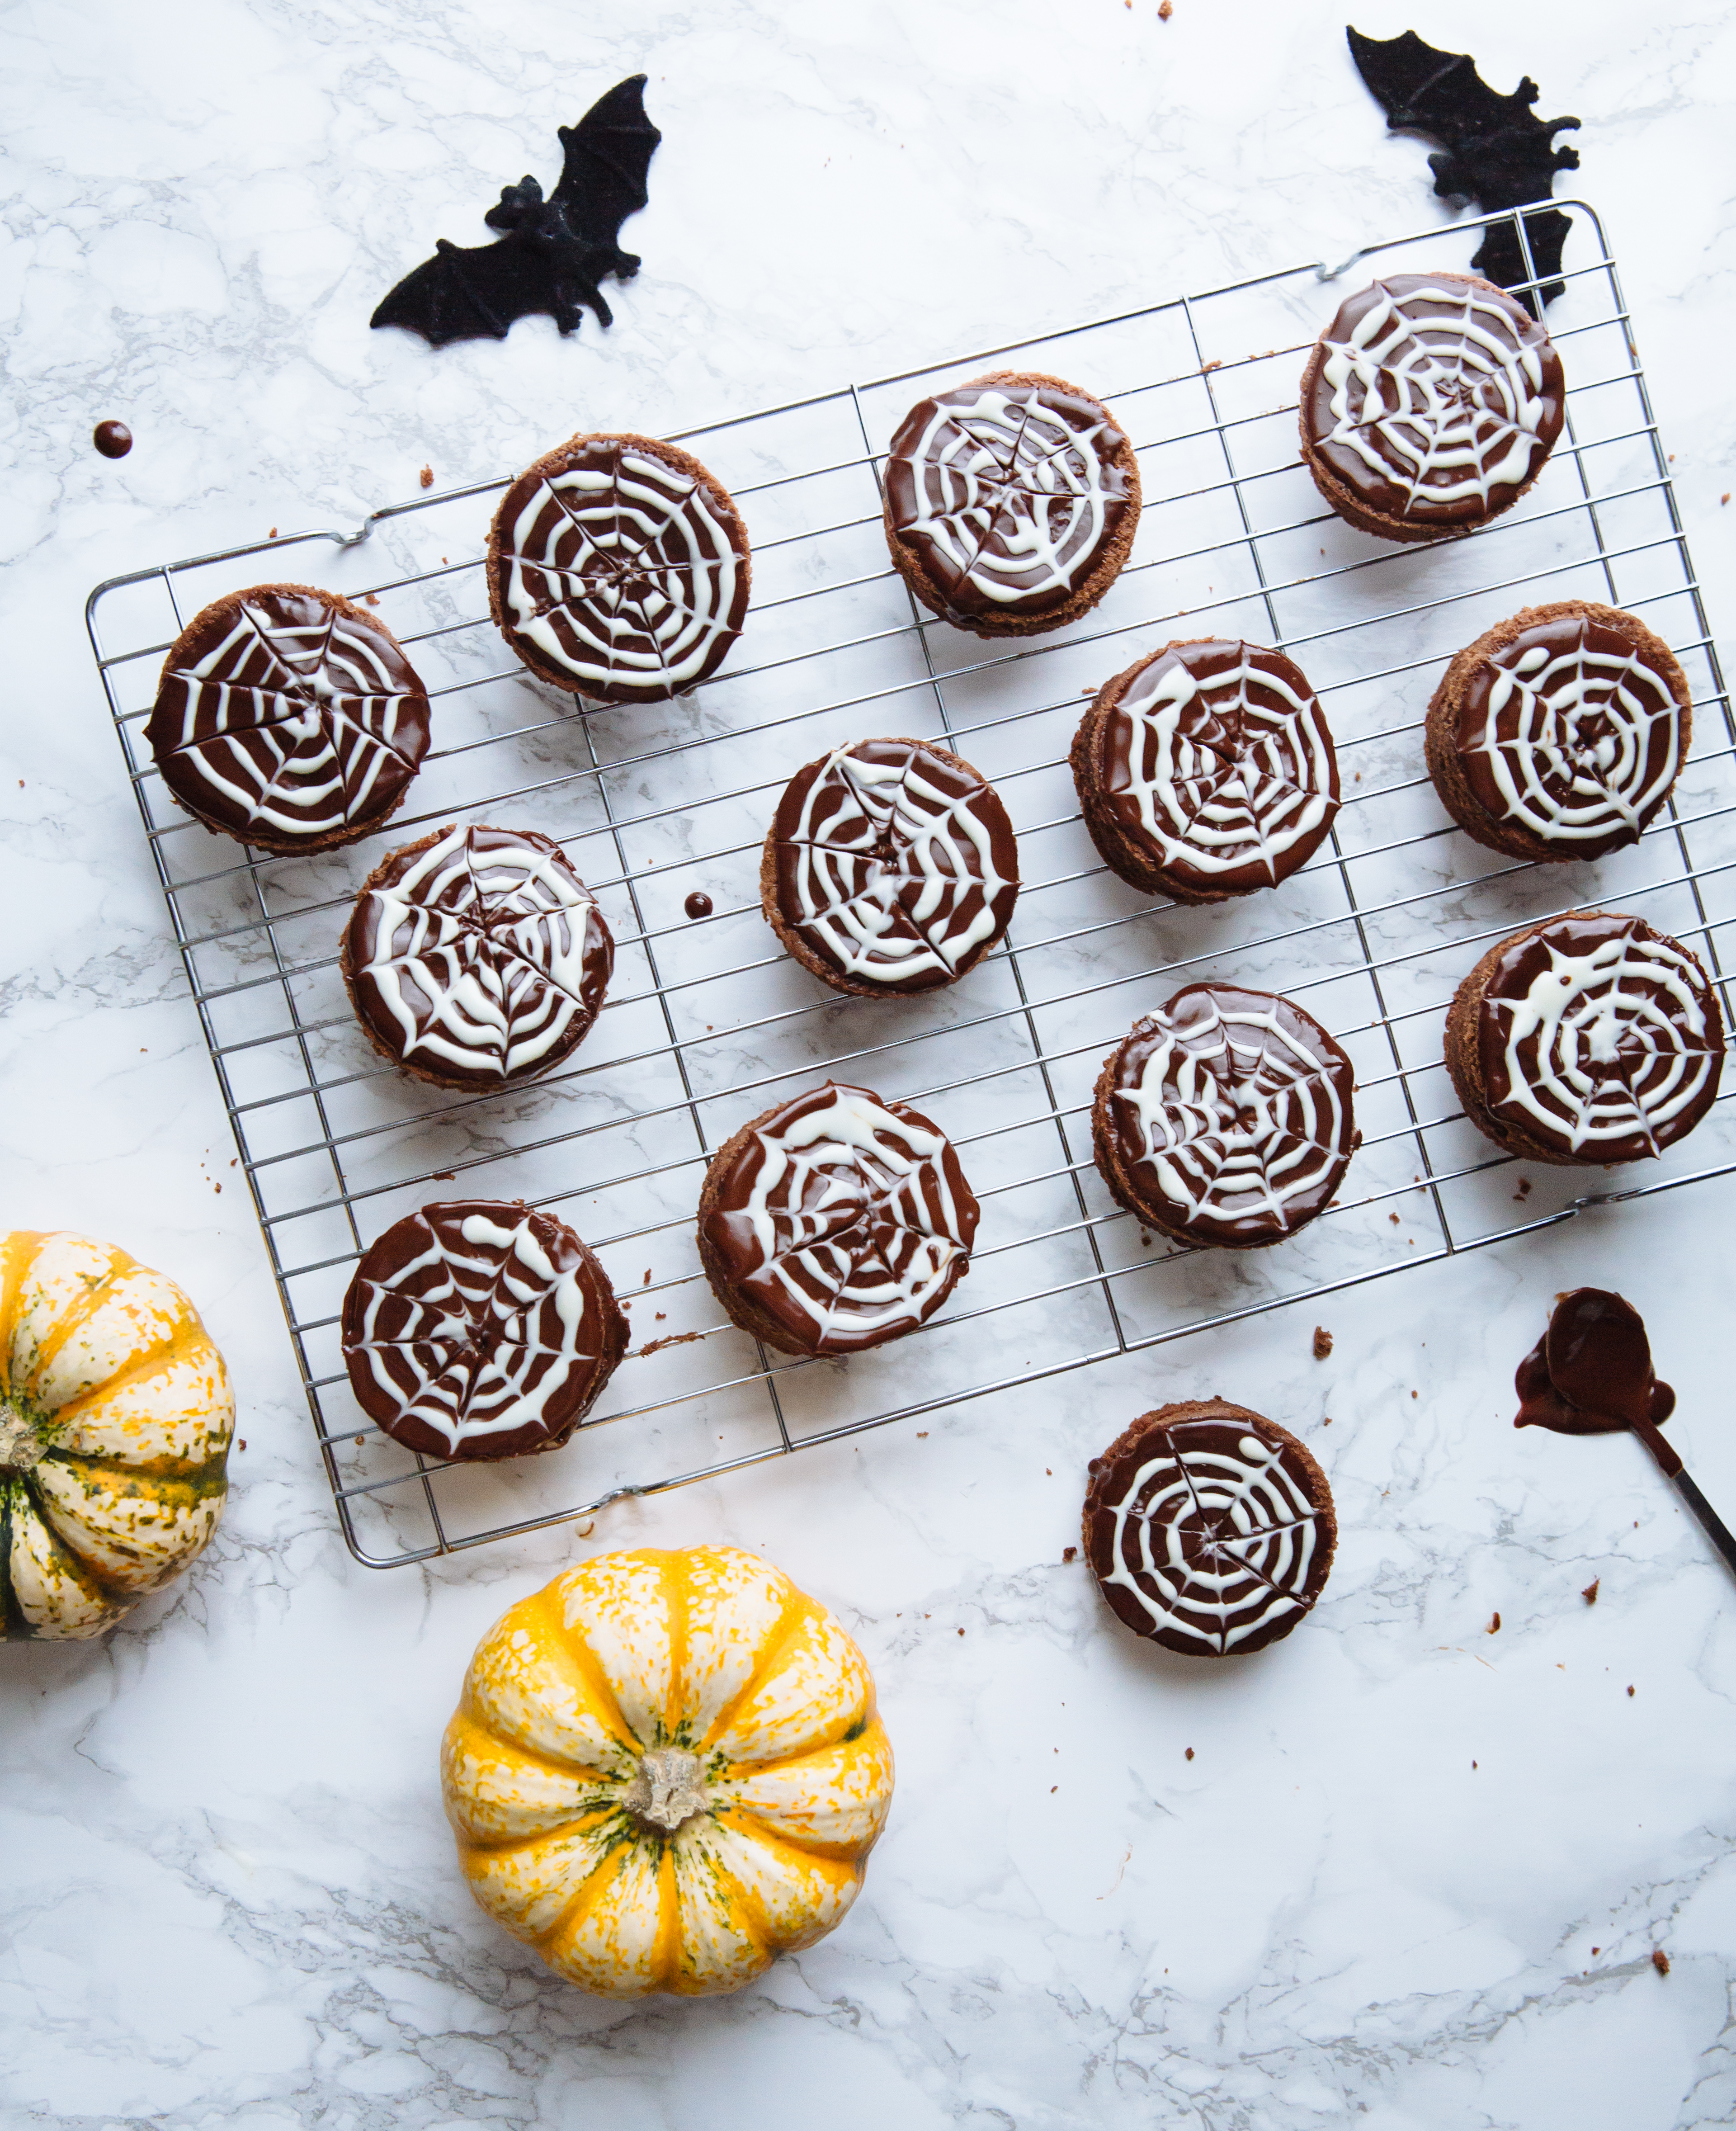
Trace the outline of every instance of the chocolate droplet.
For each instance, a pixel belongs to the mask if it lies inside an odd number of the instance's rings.
[[[713,906],[711,898],[702,891],[695,891],[688,895],[684,904],[685,915],[691,920],[698,920],[712,914]]]
[[[115,459],[122,457],[130,452],[133,443],[132,433],[125,424],[115,419],[108,419],[98,424],[93,432],[93,442],[97,451],[107,458]]]

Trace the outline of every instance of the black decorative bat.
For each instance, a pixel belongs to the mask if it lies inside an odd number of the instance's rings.
[[[1386,111],[1389,130],[1419,132],[1438,141],[1446,151],[1429,156],[1437,196],[1457,202],[1473,201],[1485,213],[1549,199],[1557,170],[1580,166],[1576,151],[1553,146],[1554,134],[1581,123],[1575,116],[1541,121],[1531,108],[1540,92],[1528,75],[1509,97],[1499,96],[1482,81],[1471,57],[1435,50],[1410,31],[1387,41],[1369,38],[1351,27],[1346,32],[1352,58],[1365,84]],[[1531,280],[1514,223],[1489,228],[1471,265],[1490,280],[1512,290]],[[1554,209],[1523,218],[1538,280],[1558,271],[1570,219]],[[1545,304],[1561,292],[1557,280],[1540,291]],[[1531,290],[1518,298],[1537,316],[1539,308]]]
[[[618,247],[621,222],[648,204],[646,182],[650,159],[662,136],[645,115],[641,95],[648,77],[639,74],[621,82],[600,99],[574,128],[557,128],[565,157],[562,177],[547,201],[534,176],[503,189],[500,203],[484,216],[487,225],[504,233],[498,242],[468,249],[438,239],[436,256],[417,266],[387,295],[371,317],[372,327],[403,326],[438,347],[466,338],[505,338],[518,318],[542,312],[553,316],[562,336],[576,329],[587,304],[605,328],[613,319],[599,285],[605,275],[630,280],[642,262]]]

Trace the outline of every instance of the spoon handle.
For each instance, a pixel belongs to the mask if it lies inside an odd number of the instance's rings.
[[[1736,1540],[1684,1468],[1680,1455],[1650,1421],[1635,1421],[1633,1432],[1640,1438],[1733,1572],[1736,1574]]]

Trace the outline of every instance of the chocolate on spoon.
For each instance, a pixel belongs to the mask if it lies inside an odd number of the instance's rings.
[[[1628,1430],[1638,1437],[1692,1511],[1733,1572],[1736,1573],[1736,1540],[1684,1469],[1682,1459],[1659,1431],[1676,1406],[1673,1388],[1655,1377],[1644,1321],[1626,1299],[1609,1291],[1583,1287],[1559,1295],[1545,1336],[1518,1366],[1514,1385],[1521,1402],[1514,1426],[1539,1425],[1573,1435]]]

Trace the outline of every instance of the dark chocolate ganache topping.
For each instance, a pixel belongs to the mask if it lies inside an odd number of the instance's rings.
[[[429,745],[429,706],[423,686],[393,636],[347,602],[310,587],[261,586],[206,607],[170,650],[146,731],[154,759],[170,790],[199,820],[263,848],[282,851],[353,840],[386,817],[400,800]]]
[[[495,615],[516,649],[552,669],[566,686],[597,700],[616,702],[658,702],[694,687],[716,671],[736,641],[745,618],[750,582],[746,532],[730,499],[686,453],[635,436],[597,434],[576,438],[519,476],[498,508],[489,557]]]
[[[1387,276],[1347,300],[1326,331],[1302,417],[1307,437],[1329,471],[1366,507],[1386,517],[1443,530],[1477,524],[1505,507],[1546,460],[1563,425],[1566,389],[1561,362],[1544,328],[1502,290],[1471,276],[1414,274]]]
[[[1674,1410],[1676,1395],[1653,1375],[1648,1338],[1640,1314],[1619,1294],[1584,1287],[1559,1296],[1545,1335],[1520,1363],[1514,1381],[1521,1404],[1514,1426],[1538,1425],[1566,1434],[1609,1433],[1664,1423]]]
[[[1102,725],[1097,748],[1096,802],[1122,834],[1150,850],[1153,864],[1198,889],[1222,895],[1276,884],[1303,864],[1329,831],[1339,805],[1338,772],[1331,735],[1319,704],[1301,669],[1279,652],[1243,643],[1215,640],[1170,644],[1124,678]]]
[[[1501,953],[1484,988],[1475,1032],[1485,1108],[1515,1130],[1577,1161],[1609,1163],[1655,1156],[1694,1128],[1717,1096],[1725,1039],[1719,1005],[1705,970],[1687,948],[1636,917],[1609,912],[1574,912],[1514,936]]]
[[[805,766],[785,788],[767,845],[779,915],[818,960],[847,979],[902,994],[925,990],[954,981],[1006,931],[1018,892],[1017,849],[1012,827],[997,793],[968,764],[947,751],[912,739],[879,739],[853,743]]]
[[[1143,1417],[1092,1464],[1082,1526],[1087,1557],[1107,1602],[1128,1627],[1184,1655],[1251,1654],[1289,1633],[1316,1602],[1327,1580],[1335,1546],[1336,1521],[1326,1477],[1306,1448],[1285,1430],[1247,1410],[1214,1399],[1169,1406]]]
[[[446,828],[390,855],[365,884],[344,936],[343,967],[356,1009],[381,1046],[409,1067],[442,1081],[490,1089],[537,1075],[565,1058],[586,1035],[602,1003],[613,966],[613,938],[594,900],[559,845],[540,833],[479,826]]]
[[[1475,666],[1461,692],[1455,745],[1466,780],[1487,815],[1563,849],[1561,855],[1590,860],[1635,842],[1662,804],[1681,767],[1690,729],[1686,685],[1674,659],[1648,629],[1614,609],[1559,613],[1524,630]]]
[[[985,379],[922,400],[908,414],[893,437],[887,472],[887,521],[898,541],[922,551],[926,574],[949,610],[969,615],[1039,616],[1068,605],[1122,528],[1132,491],[1121,459],[1128,443],[1104,407],[1086,395],[1055,386]]]
[[[605,1271],[581,1239],[554,1217],[515,1203],[478,1200],[431,1204],[389,1228],[365,1252],[346,1295],[342,1316],[342,1348],[352,1386],[364,1411],[407,1448],[442,1459],[493,1459],[550,1448],[564,1440],[586,1414],[625,1349],[628,1327]]]
[[[1327,1032],[1305,1011],[1281,997],[1215,982],[1188,986],[1138,1023],[1108,1063],[1106,1109],[1118,1161],[1139,1203],[1167,1230],[1204,1244],[1251,1246],[1280,1240],[1323,1210],[1337,1190],[1358,1142],[1353,1109],[1354,1076],[1350,1060]]]
[[[923,1115],[865,1089],[829,1082],[795,1098],[755,1125],[724,1174],[708,1180],[702,1241],[725,1280],[787,1336],[791,1351],[814,1354],[847,1354],[914,1330],[940,1309],[966,1270],[980,1212],[949,1141]]]

